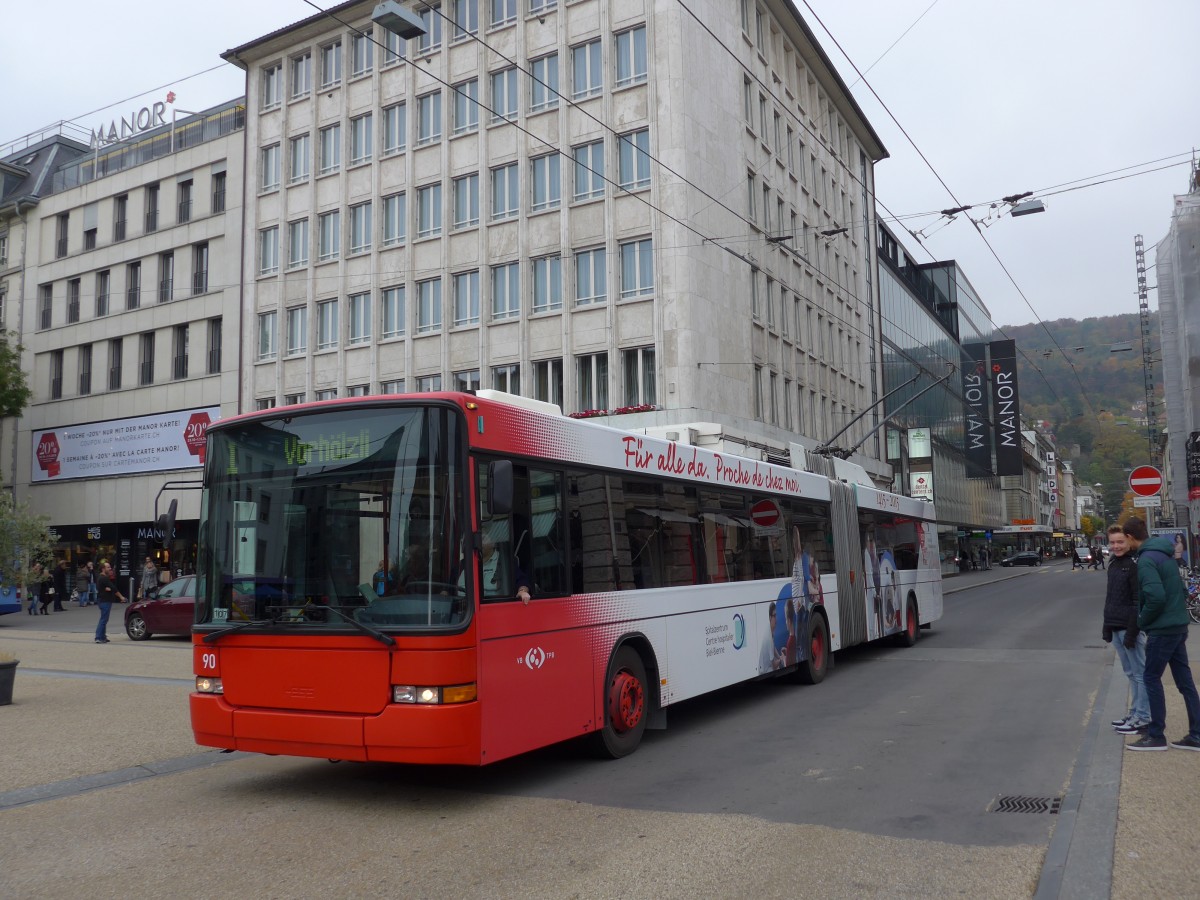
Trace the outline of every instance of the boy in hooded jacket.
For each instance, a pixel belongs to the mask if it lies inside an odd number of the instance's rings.
[[[1102,635],[1105,642],[1113,643],[1124,672],[1130,683],[1131,699],[1128,715],[1112,722],[1114,729],[1121,734],[1144,733],[1150,722],[1150,711],[1143,678],[1145,663],[1146,635],[1138,629],[1138,586],[1137,563],[1130,554],[1127,539],[1120,524],[1108,527],[1108,536],[1112,557],[1108,571]]]

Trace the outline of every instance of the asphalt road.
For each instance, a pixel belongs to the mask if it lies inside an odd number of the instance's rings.
[[[947,596],[945,617],[912,649],[876,645],[840,653],[828,680],[814,688],[774,682],[739,686],[671,708],[666,731],[650,733],[636,754],[616,763],[588,759],[574,744],[555,747],[479,770],[351,764],[196,752],[185,716],[191,654],[185,638],[133,644],[120,635],[121,606],[114,609],[108,646],[90,644],[94,610],[0,620],[0,647],[23,657],[16,702],[0,716],[0,896],[262,896],[694,897],[698,895],[789,897],[933,896],[1030,897],[1036,888],[1057,816],[992,811],[999,796],[1059,799],[1070,782],[1095,697],[1110,674],[1111,652],[1098,638],[1103,576],[1054,565]]]

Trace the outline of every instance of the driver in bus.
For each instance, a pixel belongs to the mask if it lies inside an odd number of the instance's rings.
[[[507,588],[505,573],[501,566],[502,556],[497,550],[493,539],[484,532],[481,548],[481,564],[482,574],[481,589],[483,598],[495,598],[505,596]],[[531,591],[528,584],[529,580],[521,569],[519,563],[514,560],[515,580],[517,584],[515,595],[526,606],[531,598]],[[464,568],[459,577],[458,583],[460,588],[465,588],[465,578],[466,572]]]

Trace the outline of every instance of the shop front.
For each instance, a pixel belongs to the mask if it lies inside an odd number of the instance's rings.
[[[128,596],[130,585],[135,584],[147,556],[151,558],[167,580],[195,571],[199,520],[177,520],[171,540],[164,545],[161,533],[152,522],[52,525],[49,530],[56,559],[68,561],[68,586],[73,588],[77,569],[89,562],[99,565],[103,561],[111,561],[117,577],[119,589]]]

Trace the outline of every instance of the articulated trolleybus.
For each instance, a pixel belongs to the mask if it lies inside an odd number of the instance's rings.
[[[196,740],[202,745],[264,753],[365,761],[481,765],[585,734],[603,754],[620,757],[636,749],[646,727],[663,727],[667,706],[737,682],[781,675],[816,684],[825,677],[833,650],[887,637],[910,646],[943,609],[933,506],[873,488],[861,468],[840,462],[825,475],[686,442],[667,440],[564,417],[556,406],[490,392],[356,398],[257,412],[217,422],[208,429],[194,644],[196,687],[189,705]]]

